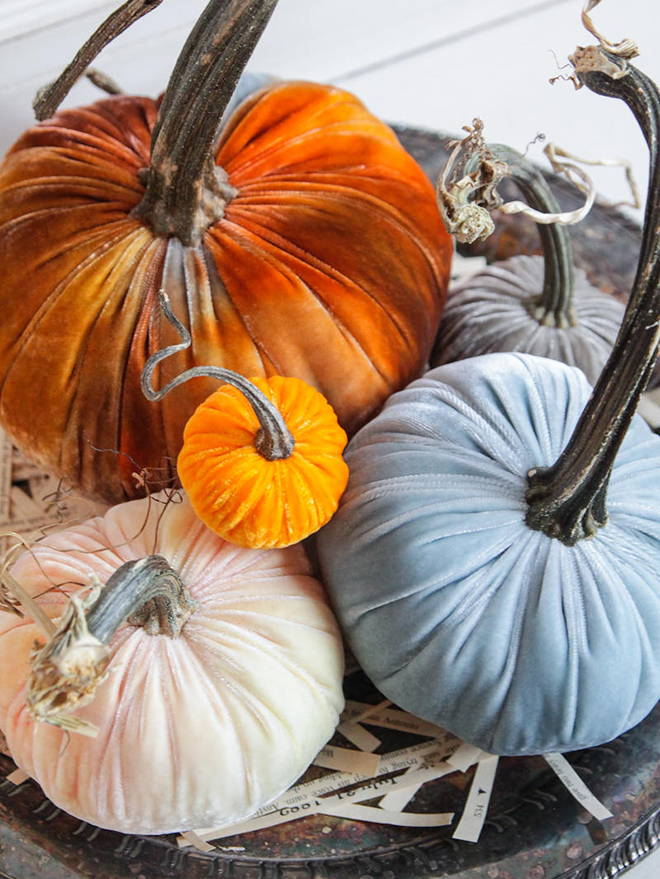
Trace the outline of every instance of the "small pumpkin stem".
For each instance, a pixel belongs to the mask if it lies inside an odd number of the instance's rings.
[[[53,115],[73,86],[103,49],[113,40],[140,18],[158,6],[163,0],[128,0],[124,4],[110,14],[80,49],[63,71],[53,82],[39,90],[33,102],[33,107],[37,120],[45,120]],[[92,76],[97,75],[95,71]]]
[[[143,626],[150,634],[160,634],[173,638],[178,637],[185,623],[194,609],[194,604],[181,579],[163,556],[152,555],[123,564],[111,575],[96,601],[89,607],[86,613],[88,632],[100,641],[107,644],[121,625],[126,621],[130,624]]]
[[[277,0],[211,0],[193,29],[178,59],[163,98],[152,136],[150,168],[144,197],[134,212],[157,234],[176,237],[185,245],[197,245],[209,225],[224,215],[225,208],[237,192],[228,184],[226,173],[215,165],[213,149],[220,120],[240,77],[276,5]]]
[[[528,308],[533,317],[542,325],[555,326],[561,329],[577,324],[576,313],[572,303],[574,271],[572,249],[569,234],[564,225],[557,223],[536,223],[542,245],[545,270],[543,292],[529,303]],[[530,208],[545,214],[559,214],[560,207],[542,173],[538,170],[518,152],[502,144],[491,144],[490,148],[497,158],[506,164],[508,177],[518,186]]]
[[[660,96],[654,83],[633,66],[599,47],[578,51],[571,59],[580,82],[596,93],[621,99],[630,107],[641,128],[649,147],[650,157],[649,188],[638,268],[617,340],[562,456],[550,467],[533,471],[529,474],[527,525],[571,545],[592,534],[607,521],[605,494],[614,461],[654,367],[660,338],[660,157],[658,147],[660,131]],[[601,54],[602,64],[593,62]]]
[[[159,401],[169,392],[190,379],[202,376],[215,378],[240,390],[250,403],[260,426],[254,442],[255,449],[266,459],[272,461],[290,457],[294,449],[295,441],[281,414],[275,405],[247,378],[231,370],[213,366],[200,366],[189,369],[174,378],[159,390],[153,390],[152,379],[155,368],[160,361],[173,354],[188,348],[191,343],[191,335],[185,326],[181,323],[173,312],[167,294],[161,290],[159,296],[159,301],[165,316],[182,338],[181,342],[164,348],[151,356],[146,362],[141,375],[141,387],[146,398],[153,402]]]
[[[124,622],[142,626],[150,634],[177,638],[194,608],[194,603],[180,578],[162,555],[151,555],[122,565],[113,573],[104,586],[96,585],[88,596],[72,596],[57,630],[47,643],[33,652],[26,699],[32,714],[37,718],[76,731],[94,735],[94,729],[84,721],[69,717],[72,710],[90,702],[93,698],[97,687],[106,677],[111,654],[108,644],[115,633]]]

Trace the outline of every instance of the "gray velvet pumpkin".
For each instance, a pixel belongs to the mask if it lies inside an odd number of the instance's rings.
[[[568,546],[526,525],[527,471],[551,464],[563,449],[592,390],[580,370],[544,358],[510,353],[488,355],[437,368],[390,398],[383,411],[353,438],[346,453],[351,478],[336,515],[318,536],[321,573],[347,640],[358,661],[382,693],[406,709],[493,753],[521,755],[581,748],[610,740],[643,719],[660,697],[660,439],[636,416],[612,471],[608,495],[609,522],[593,538]]]
[[[450,287],[440,328],[430,363],[434,366],[482,354],[500,351],[521,351],[558,360],[582,369],[591,383],[595,382],[614,344],[625,309],[621,303],[592,285],[583,270],[575,268],[568,230],[559,223],[539,223],[537,224],[543,251],[543,256],[518,256],[492,264],[466,280]],[[559,215],[560,208],[543,174],[519,153],[503,145],[493,145],[489,148],[506,169],[506,173],[520,188],[529,206],[542,215]]]
[[[529,303],[540,298],[544,289],[545,268],[544,257],[520,255],[492,264],[463,282],[450,288],[432,363],[436,365],[486,353],[509,351],[525,352],[554,359],[581,368],[591,383],[595,382],[613,346],[624,312],[623,303],[592,286],[583,270],[574,268],[572,306],[573,320],[561,327],[538,319],[530,312]]]

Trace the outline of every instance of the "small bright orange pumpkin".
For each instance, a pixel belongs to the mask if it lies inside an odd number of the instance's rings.
[[[218,17],[192,33],[183,54],[184,77],[175,72],[161,103],[142,97],[114,96],[84,108],[63,110],[24,133],[0,166],[0,258],[3,268],[0,333],[0,421],[19,447],[53,473],[68,475],[82,490],[114,502],[136,495],[135,469],[146,468],[172,476],[185,424],[197,405],[216,388],[209,379],[178,389],[156,406],[143,398],[139,378],[148,357],[173,341],[156,303],[162,287],[193,336],[192,347],[161,366],[160,384],[196,364],[212,364],[247,375],[294,375],[321,391],[336,411],[341,425],[351,434],[376,412],[387,397],[419,374],[430,353],[445,299],[452,245],[440,218],[432,185],[390,129],[343,89],[304,82],[279,82],[257,91],[237,107],[217,140],[218,82],[236,82],[235,58],[230,72],[194,60],[218,51],[217,28],[229,26]],[[229,24],[245,29],[254,1],[233,3],[248,10]]]
[[[333,516],[348,479],[348,469],[342,455],[348,439],[331,407],[320,393],[298,378],[278,376],[249,378],[219,367],[198,366],[184,372],[158,390],[151,384],[156,367],[164,360],[190,346],[192,338],[173,311],[165,294],[159,297],[163,313],[182,339],[148,358],[140,382],[145,398],[155,403],[186,382],[204,377],[219,379],[224,384],[200,404],[187,423],[177,465],[178,475],[199,518],[216,534],[233,543],[253,549],[283,547],[298,543],[323,526]]]
[[[348,479],[348,468],[342,457],[347,438],[332,409],[320,393],[298,379],[273,376],[266,379],[256,377],[251,380],[277,407],[293,437],[294,447],[288,456],[270,460],[254,446],[261,426],[250,404],[240,391],[228,385],[223,386],[199,406],[186,425],[183,445],[177,460],[178,475],[199,518],[213,531],[232,543],[251,548],[282,547],[298,542],[323,526],[334,513]]]

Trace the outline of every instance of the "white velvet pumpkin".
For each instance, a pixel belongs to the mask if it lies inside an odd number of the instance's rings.
[[[528,470],[553,464],[565,446],[592,390],[581,371],[550,359],[509,353],[486,355],[436,368],[389,399],[383,411],[354,437],[345,453],[351,476],[337,514],[317,537],[321,571],[349,645],[377,688],[402,707],[449,730],[491,753],[517,755],[577,749],[609,741],[644,718],[660,697],[660,439],[636,415],[615,461],[607,495],[608,523],[592,537],[569,546],[525,524]]]
[[[38,781],[49,798],[67,812],[102,827],[133,833],[160,833],[231,822],[252,812],[296,781],[334,731],[342,705],[343,652],[337,626],[320,583],[311,576],[309,563],[300,545],[280,550],[247,550],[225,542],[206,528],[195,516],[187,500],[166,507],[152,500],[149,519],[146,499],[115,506],[106,515],[46,539],[16,561],[11,573],[53,619],[61,614],[68,594],[76,592],[96,575],[104,582],[122,563],[154,553],[163,555],[183,580],[196,606],[177,638],[147,634],[140,626],[122,625],[112,642],[114,652],[108,678],[99,685],[93,702],[77,711],[80,716],[98,727],[98,737],[90,738],[33,719],[24,702],[30,645],[41,635],[30,619],[0,614],[0,724],[17,765]],[[60,590],[45,591],[54,583],[64,584]]]

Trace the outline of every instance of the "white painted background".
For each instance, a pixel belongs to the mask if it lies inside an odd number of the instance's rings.
[[[643,196],[647,180],[647,150],[636,124],[625,105],[575,88],[568,82],[549,83],[575,47],[593,42],[580,23],[581,0],[353,0],[281,0],[250,65],[252,69],[290,78],[307,78],[341,84],[361,97],[373,112],[390,121],[456,133],[477,114],[484,120],[487,139],[507,143],[521,151],[539,134],[580,156],[630,159]],[[99,0],[0,0],[0,153],[32,122],[31,101],[37,88],[52,79],[88,35],[117,4]],[[126,91],[154,95],[163,89],[177,53],[206,0],[165,0],[103,53],[96,65],[116,79]],[[660,83],[660,5],[652,0],[604,0],[592,14],[600,30],[612,41],[632,36],[641,48],[637,65]],[[629,197],[620,169],[594,172],[599,192],[612,201]],[[631,879],[660,878],[660,851],[645,859],[626,874]],[[87,103],[100,95],[89,83],[80,82],[67,101],[73,104]],[[528,154],[543,164],[542,144],[535,144]]]

